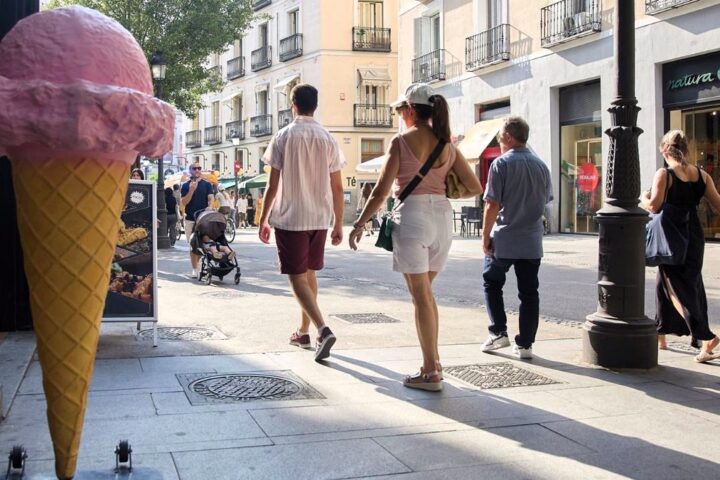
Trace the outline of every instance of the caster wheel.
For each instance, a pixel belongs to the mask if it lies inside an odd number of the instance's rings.
[[[198,270],[196,279],[200,282],[201,281],[203,280],[203,270],[201,269],[199,270]]]
[[[234,278],[234,282],[237,286],[240,282],[240,275],[238,274],[236,274]]]
[[[115,450],[116,458],[116,472],[120,470],[120,464],[128,463],[128,469],[132,472],[132,449],[128,441],[129,440],[121,440],[117,446]]]
[[[12,447],[11,452],[9,456],[10,467],[13,469],[24,469],[24,464],[27,457],[27,454],[24,448],[20,445],[16,445]]]
[[[211,285],[212,281],[212,276],[208,271],[206,278],[205,277],[205,282],[207,285]]]
[[[219,281],[223,281],[223,278],[225,277],[221,276],[219,277]]]

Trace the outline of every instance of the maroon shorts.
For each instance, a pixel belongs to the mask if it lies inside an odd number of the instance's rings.
[[[275,237],[282,274],[296,275],[305,273],[308,269],[316,271],[321,270],[324,265],[324,249],[328,230],[290,231],[275,228]]]

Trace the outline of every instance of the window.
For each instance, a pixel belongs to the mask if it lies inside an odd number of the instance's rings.
[[[431,16],[422,16],[414,20],[414,38],[415,56],[416,58],[442,48],[440,15],[437,13]]]
[[[212,168],[210,168],[214,171],[220,171],[220,154],[218,153],[214,153],[213,156],[212,164]]]
[[[192,119],[192,130],[199,130],[200,128],[199,111],[197,111]]]
[[[268,112],[268,94],[267,90],[263,90],[256,92],[256,109],[257,115],[266,115]]]
[[[437,50],[441,48],[441,32],[440,15],[436,14],[430,18],[431,29],[430,31],[431,35],[430,44],[431,51]]]
[[[299,33],[299,9],[292,10],[288,14],[288,36],[294,35]]]
[[[265,47],[269,44],[269,27],[268,23],[263,23],[258,28],[258,33],[259,35],[258,40],[260,48]]]
[[[384,143],[383,139],[361,139],[361,163],[365,162],[372,159],[380,156],[384,154]]]
[[[235,161],[239,164],[240,168],[244,171],[246,170],[246,166],[244,158],[244,150],[240,149],[235,149]]]
[[[211,103],[211,126],[216,126],[220,124],[220,114],[219,101],[218,101]]]
[[[383,2],[380,0],[360,0],[358,3],[358,26],[369,28],[383,28]]]
[[[242,120],[242,97],[239,95],[232,99],[232,117],[233,121],[238,121]]]
[[[243,46],[243,40],[241,39],[236,39],[233,45],[233,58],[236,58],[242,56]]]

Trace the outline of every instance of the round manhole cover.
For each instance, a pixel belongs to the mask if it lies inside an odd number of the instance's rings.
[[[215,399],[253,400],[258,399],[282,399],[294,396],[303,392],[304,386],[290,379],[271,375],[255,374],[221,374],[213,376],[205,377],[194,381],[187,387],[192,391],[203,396]]]
[[[186,340],[193,341],[213,339],[217,337],[217,332],[213,329],[194,327],[159,327],[157,330],[158,338],[162,340]],[[138,336],[143,339],[151,339],[153,335],[153,329],[146,329],[138,332]]]

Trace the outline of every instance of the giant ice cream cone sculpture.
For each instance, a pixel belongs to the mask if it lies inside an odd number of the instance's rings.
[[[88,390],[97,347],[101,317],[109,282],[110,267],[117,239],[119,219],[124,202],[130,165],[138,153],[155,157],[171,150],[174,116],[172,107],[152,97],[152,84],[148,63],[137,42],[120,24],[93,10],[75,7],[38,13],[20,21],[0,43],[0,148],[11,159],[20,232],[47,405],[48,422],[54,448],[58,479],[71,479],[75,473]]]

